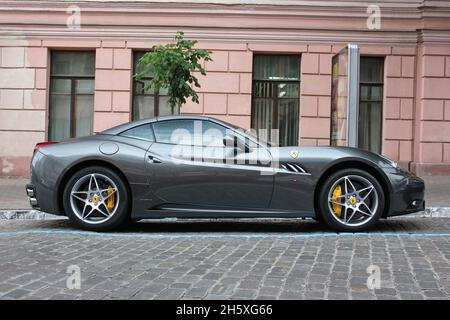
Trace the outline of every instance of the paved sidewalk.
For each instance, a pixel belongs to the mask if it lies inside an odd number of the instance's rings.
[[[0,299],[387,299],[450,299],[450,218],[405,218],[382,220],[370,234],[334,234],[314,221],[289,221],[276,223],[252,222],[176,222],[139,222],[120,232],[106,233],[94,233],[75,230],[68,223],[68,219],[50,220],[0,220]],[[81,289],[67,289],[68,266],[80,267]],[[367,283],[369,266],[379,268],[381,281],[379,289],[369,289]]]
[[[25,186],[30,180],[26,178],[18,178],[14,177],[8,178],[4,177],[0,177],[0,209],[31,209],[26,194],[25,190]]]
[[[425,181],[426,191],[425,195],[426,201],[426,206],[431,207],[429,206],[436,207],[450,207],[450,176],[428,176],[423,178]]]
[[[25,193],[25,186],[29,179],[21,178],[8,178],[0,177],[0,210],[5,209],[31,209]],[[427,207],[450,207],[450,176],[432,176],[424,178],[426,183],[426,203]]]

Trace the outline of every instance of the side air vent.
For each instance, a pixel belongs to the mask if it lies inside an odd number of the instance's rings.
[[[299,165],[295,163],[282,163],[280,164],[281,168],[282,168],[288,171],[295,173],[307,173],[305,169],[304,169]]]

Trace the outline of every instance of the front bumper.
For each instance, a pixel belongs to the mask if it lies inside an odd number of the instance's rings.
[[[390,172],[388,176],[391,181],[392,189],[390,200],[390,209],[387,216],[395,216],[407,214],[425,210],[425,201],[424,197],[425,191],[425,184],[422,179],[407,171],[401,169],[395,168],[395,170]]]

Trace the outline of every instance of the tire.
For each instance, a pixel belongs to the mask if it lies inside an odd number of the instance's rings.
[[[129,218],[129,211],[131,198],[126,183],[122,177],[113,170],[105,167],[97,166],[90,166],[82,169],[78,171],[70,178],[65,187],[63,193],[63,206],[66,213],[72,223],[83,229],[93,231],[106,231],[111,230],[123,225]]]
[[[382,214],[385,204],[385,197],[383,189],[378,180],[366,171],[359,169],[344,169],[334,173],[324,181],[319,193],[319,200],[318,202],[320,219],[329,227],[337,231],[346,232],[358,232],[368,229],[375,224]]]

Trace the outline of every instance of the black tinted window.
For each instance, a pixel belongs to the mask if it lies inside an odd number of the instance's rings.
[[[166,143],[184,145],[209,146],[223,146],[223,137],[225,136],[226,128],[210,121],[194,120],[185,119],[187,120],[172,120],[157,122],[153,124],[155,134],[157,142]]]
[[[122,136],[141,139],[145,140],[154,141],[154,138],[151,126],[151,124],[147,124],[139,126],[138,126],[131,129],[125,131],[120,134]]]

